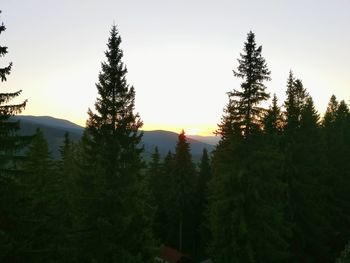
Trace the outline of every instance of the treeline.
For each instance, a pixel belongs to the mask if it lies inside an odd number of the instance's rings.
[[[322,121],[315,108],[312,98],[304,87],[301,80],[296,78],[291,71],[287,80],[286,99],[281,109],[275,95],[269,110],[262,109],[259,105],[269,97],[264,82],[270,80],[270,74],[265,61],[261,54],[262,48],[256,45],[254,35],[250,32],[244,47],[235,76],[243,79],[240,91],[235,90],[229,93],[229,102],[218,131],[222,138],[213,155],[213,179],[210,185],[208,219],[208,226],[211,231],[211,239],[209,243],[209,252],[217,262],[333,262],[350,238],[349,225],[350,205],[350,119],[349,108],[345,101],[338,101],[335,96],[331,97],[327,110]]]
[[[175,152],[170,153],[162,160],[156,148],[148,165],[142,159],[141,133],[142,122],[135,110],[135,90],[126,81],[127,70],[122,61],[121,39],[114,25],[107,43],[106,60],[102,62],[97,85],[98,95],[94,110],[90,110],[83,138],[76,144],[66,134],[59,161],[52,159],[43,133],[39,130],[31,137],[18,136],[19,123],[10,121],[10,117],[19,113],[24,109],[26,102],[16,105],[8,104],[22,92],[0,93],[0,262],[153,262],[163,244],[185,253],[194,263],[210,258],[215,262],[334,262],[350,239],[350,115],[348,105],[332,96],[325,114],[322,119],[315,109],[312,99],[300,80],[290,72],[287,80],[286,99],[281,105],[275,95],[268,110],[260,105],[270,98],[265,85],[271,74],[253,33],[249,33],[234,75],[242,80],[240,89],[229,92],[229,100],[217,132],[221,140],[212,154],[204,150],[200,163],[194,165],[184,131],[180,133]],[[10,73],[12,64],[0,69],[2,83]],[[7,47],[0,47],[0,58],[7,53]],[[6,29],[2,24],[0,33]]]

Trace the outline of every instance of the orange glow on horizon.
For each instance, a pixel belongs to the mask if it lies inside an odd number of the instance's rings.
[[[157,130],[161,130],[170,131],[172,132],[179,133],[183,130],[184,130],[186,135],[191,135],[210,136],[214,136],[213,132],[217,129],[217,125],[193,124],[194,125],[188,124],[181,125],[163,124],[144,124],[143,128],[141,129],[146,131]]]
[[[192,124],[188,123],[180,124],[169,124],[171,123],[166,124],[146,123],[145,122],[141,130],[149,131],[156,130],[161,130],[174,132],[179,134],[183,129],[186,135],[191,135],[210,136],[214,136],[213,132],[214,133],[217,128],[217,125],[207,124]],[[86,119],[76,118],[70,118],[65,115],[54,115],[46,114],[55,118],[64,119],[74,123],[83,127],[85,127]],[[39,114],[33,114],[32,112],[24,111],[21,115],[44,116]]]

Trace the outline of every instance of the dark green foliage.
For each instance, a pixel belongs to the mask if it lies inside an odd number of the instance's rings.
[[[134,113],[135,90],[126,83],[126,75],[127,71],[122,61],[123,53],[120,47],[121,39],[115,26],[113,25],[105,54],[107,61],[102,63],[102,70],[99,75],[99,81],[96,85],[99,95],[95,104],[96,113],[89,109],[89,117],[83,140],[83,167],[80,180],[81,194],[81,208],[80,222],[82,230],[80,260],[87,261],[110,262],[146,262],[152,257],[151,219],[152,211],[147,203],[145,184],[141,175],[142,162],[141,157],[142,150],[139,146],[142,134],[138,131],[142,124],[139,115]]]
[[[176,220],[173,216],[174,212],[172,211],[174,210],[171,204],[173,183],[172,184],[172,179],[174,168],[174,155],[169,151],[162,163],[162,170],[160,179],[158,183],[161,189],[159,189],[162,195],[161,199],[157,199],[157,209],[154,226],[159,229],[159,233],[157,236],[164,245],[171,245],[175,248],[178,244],[178,239],[176,238],[178,234],[178,230],[177,226],[178,222]],[[157,232],[154,233],[157,234]]]
[[[59,225],[57,205],[57,175],[53,167],[53,161],[50,156],[47,143],[41,131],[38,129],[29,147],[26,160],[24,166],[25,176],[21,177],[21,182],[24,195],[25,209],[21,212],[25,215],[22,217],[24,228],[22,229],[25,241],[20,249],[18,253],[22,254],[23,259],[26,259],[26,262],[47,262],[54,259],[58,243],[56,239],[58,237]]]
[[[171,186],[169,190],[169,204],[171,204],[169,215],[172,219],[172,223],[171,230],[172,236],[170,245],[187,254],[193,254],[194,247],[195,223],[195,216],[193,208],[194,202],[194,194],[196,175],[195,167],[192,161],[189,144],[183,130],[179,135],[175,153],[173,159],[173,169],[171,173]]]
[[[323,129],[325,144],[325,151],[329,167],[327,179],[327,184],[330,206],[330,221],[332,225],[333,232],[329,241],[335,255],[343,248],[350,238],[349,223],[350,225],[350,194],[349,190],[350,184],[350,166],[349,162],[350,150],[350,114],[349,109],[344,101],[338,102],[335,96],[333,95],[330,100],[328,107],[323,120],[324,129]]]
[[[160,239],[164,242],[167,238],[167,234],[168,230],[166,226],[167,226],[167,218],[166,213],[168,205],[167,198],[167,192],[169,188],[169,180],[170,176],[163,171],[163,166],[160,159],[160,155],[157,147],[156,147],[151,160],[148,166],[147,174],[146,175],[151,197],[150,203],[155,209],[155,213],[153,227],[153,232],[156,238]]]
[[[19,128],[19,122],[13,122],[9,120],[11,116],[18,114],[24,109],[26,102],[18,104],[8,104],[22,93],[18,91],[11,93],[5,93],[0,90],[0,261],[4,262],[9,261],[16,260],[15,256],[13,253],[17,248],[19,240],[18,239],[19,224],[21,208],[20,202],[21,198],[20,187],[17,180],[24,174],[19,168],[24,157],[19,154],[26,142],[26,138],[16,135]],[[12,63],[4,67],[0,67],[0,77],[2,86],[6,80],[8,75],[11,73]],[[0,58],[4,57],[8,51],[6,46],[0,46]],[[0,36],[6,29],[2,22],[0,28]]]
[[[11,176],[16,172],[16,159],[20,159],[16,155],[17,152],[23,148],[23,139],[16,134],[19,129],[19,122],[15,122],[9,121],[10,117],[20,113],[25,107],[26,101],[20,104],[9,104],[10,101],[20,95],[22,90],[11,93],[2,93],[0,90],[0,182],[4,182],[8,180],[11,180]],[[1,83],[5,82],[7,78],[11,71],[12,63],[7,64],[9,65],[0,69],[0,73]],[[0,58],[4,56],[8,53],[6,46],[0,46]],[[0,27],[0,36],[6,29],[3,22]]]
[[[289,234],[289,226],[284,220],[283,213],[284,209],[283,198],[285,194],[285,188],[281,176],[283,169],[283,160],[278,150],[257,140],[236,142],[234,147],[229,148],[223,143],[217,147],[213,162],[213,179],[211,183],[209,220],[212,236],[210,252],[216,262],[280,262],[286,259],[288,255],[288,247],[287,238]],[[232,157],[229,164],[220,158],[221,154],[228,151]]]
[[[165,150],[156,147],[147,168],[142,159],[142,121],[135,111],[135,90],[126,81],[127,70],[122,61],[121,39],[114,25],[107,43],[106,61],[102,63],[97,86],[98,94],[94,111],[89,109],[89,117],[81,142],[73,142],[76,135],[70,136],[66,133],[60,151],[60,160],[53,161],[42,131],[38,129],[28,147],[24,148],[30,137],[17,136],[20,125],[12,117],[24,109],[26,102],[16,105],[8,104],[22,92],[0,93],[0,262],[152,262],[157,252],[156,243],[172,247],[184,253],[195,262],[209,258],[218,263],[243,262],[300,262],[304,263],[341,262],[348,262],[350,231],[350,113],[348,104],[332,96],[322,121],[300,79],[296,79],[290,70],[283,112],[279,106],[275,94],[269,109],[262,108],[260,104],[269,98],[264,82],[270,80],[270,72],[261,54],[262,46],[257,47],[254,34],[249,31],[235,76],[242,79],[241,88],[228,93],[229,100],[217,132],[221,139],[210,156],[205,148],[198,167],[194,165],[188,141],[183,130],[179,135],[175,154],[169,152],[162,162],[161,157]],[[12,62],[0,69],[0,77],[2,84],[11,72]],[[161,132],[149,134],[149,146],[162,136],[171,136]],[[0,58],[7,54],[7,47],[0,46]],[[0,24],[0,35],[6,27]]]
[[[209,225],[212,237],[210,244],[209,251],[215,262],[280,262],[288,258],[288,248],[289,224],[284,219],[284,213],[285,186],[282,175],[283,167],[283,157],[275,144],[270,144],[260,132],[263,117],[266,111],[258,105],[269,97],[265,91],[264,80],[269,80],[270,73],[267,68],[265,61],[261,56],[261,47],[257,48],[254,39],[254,34],[250,32],[245,47],[246,55],[242,55],[238,72],[234,74],[245,79],[241,86],[243,91],[241,92],[234,91],[230,93],[230,100],[219,128],[219,134],[223,136],[213,155],[213,178],[210,184],[209,209]],[[268,133],[274,134],[277,129],[277,123],[280,118],[276,97],[273,105],[264,121],[269,125]]]
[[[184,132],[184,130],[178,137],[175,155],[169,152],[162,163],[158,160],[160,159],[157,147],[153,154],[147,174],[152,196],[152,203],[156,210],[153,229],[156,236],[162,244],[172,247],[190,256],[195,259],[198,253],[199,227],[201,218],[198,216],[199,211],[199,201],[197,193],[198,179],[190,151],[190,147]],[[206,198],[202,195],[201,198]]]
[[[285,128],[287,132],[292,133],[298,128],[300,127],[301,114],[306,102],[308,95],[306,91],[303,87],[301,80],[295,79],[291,70],[287,82],[287,90],[286,92],[287,98],[285,102],[286,114],[286,123]]]
[[[281,133],[283,125],[282,113],[280,108],[277,104],[277,98],[275,94],[274,94],[272,102],[272,104],[268,110],[266,115],[264,119],[264,132],[267,134],[277,134]]]
[[[270,80],[270,72],[267,67],[265,60],[261,55],[262,50],[262,46],[257,47],[255,40],[255,33],[249,32],[247,37],[247,41],[244,45],[244,53],[240,55],[241,59],[238,59],[239,64],[237,71],[233,70],[234,76],[243,79],[241,86],[242,91],[234,90],[228,93],[231,99],[236,105],[237,114],[235,114],[235,121],[238,123],[243,135],[248,136],[255,130],[259,130],[261,127],[261,122],[263,115],[263,111],[259,104],[269,98],[269,94],[265,92],[266,88],[263,82]]]
[[[341,253],[340,255],[335,262],[336,263],[349,263],[350,261],[350,243],[348,243],[345,248]]]
[[[196,207],[195,205],[196,213],[196,256],[199,260],[203,260],[207,258],[206,255],[207,242],[208,242],[210,238],[210,234],[208,229],[204,222],[206,221],[206,212],[208,205],[208,201],[207,197],[208,195],[208,184],[211,178],[211,167],[207,149],[203,149],[203,153],[199,165],[199,170],[197,182],[196,197]]]
[[[339,104],[334,94],[332,96],[329,102],[323,121],[323,126],[327,129],[325,130],[332,129],[336,120],[337,113],[339,105]]]
[[[286,116],[286,135],[284,139],[285,170],[284,174],[287,185],[288,201],[287,219],[293,224],[291,244],[292,260],[300,262],[328,262],[330,259],[330,254],[327,245],[327,235],[330,231],[330,227],[327,219],[327,195],[325,181],[326,180],[325,173],[327,169],[327,164],[323,149],[322,139],[319,121],[319,116],[314,107],[312,99],[307,93],[300,80],[295,80],[291,72],[290,74],[287,85]]]
[[[79,192],[77,186],[77,177],[79,173],[79,145],[71,141],[69,133],[65,133],[64,138],[64,143],[60,148],[61,160],[56,164],[57,170],[57,196],[56,203],[57,217],[56,215],[57,223],[56,228],[58,228],[57,241],[57,256],[61,261],[70,262],[75,262],[77,257],[76,252],[77,246],[76,242],[77,240],[76,231],[78,230],[77,221],[77,195]]]

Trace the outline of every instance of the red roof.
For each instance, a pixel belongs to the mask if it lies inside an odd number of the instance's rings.
[[[181,259],[185,257],[182,253],[172,248],[164,246],[161,250],[160,253],[160,258],[164,259],[165,260],[170,263],[179,263]]]

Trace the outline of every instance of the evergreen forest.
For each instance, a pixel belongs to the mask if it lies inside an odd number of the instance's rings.
[[[142,114],[135,111],[135,88],[127,81],[127,68],[123,61],[120,33],[114,24],[107,39],[107,46],[96,84],[98,95],[92,108],[88,109],[88,117],[82,139],[75,143],[66,132],[58,161],[52,157],[45,137],[40,129],[30,136],[20,135],[20,123],[11,118],[25,110],[27,99],[21,99],[21,89],[4,94],[2,86],[11,75],[13,63],[6,64],[3,59],[9,50],[6,46],[0,46],[0,196],[0,262],[88,262],[120,262],[125,263],[160,262],[159,255],[163,246],[169,247],[185,255],[181,262],[250,263],[268,263],[281,262],[304,263],[349,262],[350,240],[350,115],[349,104],[340,98],[330,97],[326,113],[321,114],[316,110],[313,99],[300,78],[291,71],[286,73],[285,101],[279,101],[276,95],[270,94],[267,85],[273,76],[263,55],[262,46],[257,43],[253,32],[248,32],[242,51],[235,64],[232,77],[241,80],[241,85],[227,92],[227,102],[215,134],[221,138],[212,153],[204,149],[200,162],[194,163],[185,131],[180,132],[175,150],[162,157],[156,147],[149,162],[143,160],[142,131]],[[5,24],[0,24],[0,36],[6,29]]]

